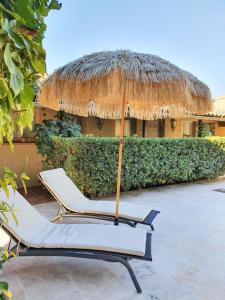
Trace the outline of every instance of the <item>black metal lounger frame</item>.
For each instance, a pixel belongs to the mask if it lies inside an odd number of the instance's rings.
[[[8,259],[14,257],[13,253],[17,256],[47,256],[76,257],[81,258],[96,259],[111,262],[116,262],[120,263],[125,266],[129,273],[135,287],[137,291],[137,293],[141,293],[142,291],[137,279],[131,266],[129,263],[129,260],[136,259],[148,261],[152,261],[151,248],[151,233],[147,233],[146,239],[146,243],[145,254],[143,257],[134,255],[112,252],[96,250],[84,249],[77,249],[55,248],[35,248],[29,247],[19,242],[7,228],[3,224],[4,231],[6,231],[9,236],[16,242],[16,245],[11,248],[9,248],[10,254]]]
[[[37,176],[41,182],[53,196],[55,198],[59,205],[59,209],[55,218],[53,218],[52,222],[56,222],[64,217],[68,217],[87,218],[96,219],[109,221],[114,222],[115,220],[115,216],[87,213],[81,213],[72,211],[66,207],[62,203],[54,192],[49,186],[45,184],[40,175]],[[153,227],[152,223],[155,218],[160,212],[160,211],[155,210],[151,210],[147,217],[142,221],[133,221],[129,219],[121,217],[119,217],[119,222],[127,224],[132,227],[136,227],[137,224],[142,224],[150,226],[151,230],[154,231],[154,227]],[[62,213],[61,210],[65,210]]]

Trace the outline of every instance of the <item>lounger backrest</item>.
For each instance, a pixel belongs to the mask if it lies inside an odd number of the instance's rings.
[[[43,182],[55,195],[65,207],[69,209],[71,205],[75,203],[75,202],[79,203],[82,201],[89,201],[80,191],[73,182],[66,174],[64,170],[61,168],[56,168],[58,169],[54,169],[40,172],[40,175]]]
[[[6,213],[7,219],[8,217],[8,222],[4,219],[0,212],[0,215],[3,220],[3,224],[12,235],[18,240],[24,242],[27,244],[41,232],[51,223],[37,212],[38,211],[32,207],[24,197],[18,192],[14,192],[11,186],[9,186],[9,197],[7,197],[4,191],[0,188],[0,201],[4,201],[8,203],[15,210],[15,214],[18,221],[18,226],[15,221],[10,214],[11,213]]]

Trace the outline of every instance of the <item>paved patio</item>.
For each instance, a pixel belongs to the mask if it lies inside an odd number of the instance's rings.
[[[135,192],[123,193],[122,201],[142,203],[152,208],[161,210],[161,212],[154,224],[156,229],[153,233],[152,249],[153,253],[153,263],[137,261],[131,262],[143,291],[142,295],[137,294],[126,270],[120,264],[74,258],[17,258],[4,265],[4,279],[8,280],[15,300],[61,300],[80,299],[78,300],[101,299],[128,300],[132,299],[165,300],[225,300],[225,194],[213,190],[225,187],[225,179],[220,179],[213,182],[206,182],[158,187],[143,191],[139,193]],[[56,209],[55,202],[35,206],[39,211],[48,217],[54,216]],[[79,220],[69,220],[71,223]]]

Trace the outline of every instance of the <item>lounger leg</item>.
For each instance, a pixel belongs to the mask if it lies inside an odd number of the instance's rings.
[[[18,253],[19,256],[55,256],[76,257],[93,259],[97,259],[105,261],[113,262],[117,262],[122,264],[125,266],[129,273],[135,287],[137,291],[137,293],[142,293],[142,291],[139,284],[137,279],[131,266],[129,263],[129,257],[122,257],[113,255],[96,253],[89,253],[75,252],[72,250],[64,249],[60,252],[59,249],[37,249],[33,250],[33,249],[26,248],[26,250]]]
[[[150,226],[152,231],[154,231],[154,226],[151,224]]]
[[[134,228],[135,228],[137,224],[136,222],[127,222],[125,223]]]
[[[123,259],[119,259],[121,260],[116,260],[119,262],[124,265],[127,269],[129,273],[135,287],[137,291],[137,293],[142,293],[142,291],[137,279],[131,266],[128,261],[129,260]]]
[[[60,221],[62,217],[61,216],[61,215],[58,215],[52,219],[51,222],[54,223],[56,223],[59,219]]]
[[[113,256],[113,257],[102,258],[103,260],[108,261],[114,262],[118,262],[124,265],[127,269],[129,273],[135,287],[137,291],[137,293],[142,293],[142,291],[137,279],[131,266],[128,261],[128,258],[117,257]]]
[[[134,222],[132,221],[119,219],[119,223],[123,223],[129,225],[131,227],[135,228],[137,224],[137,222]]]
[[[137,223],[138,222],[134,222],[133,225],[133,227],[136,227]]]
[[[61,211],[63,208],[60,204],[56,217],[55,217],[50,221],[53,223],[57,222],[58,220],[62,221],[62,219],[63,215]]]

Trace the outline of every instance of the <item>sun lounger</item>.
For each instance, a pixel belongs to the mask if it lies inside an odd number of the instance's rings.
[[[3,221],[3,230],[16,242],[15,246],[10,249],[19,256],[57,256],[74,257],[94,259],[98,259],[111,262],[118,262],[124,265],[127,269],[135,286],[138,293],[140,293],[141,289],[129,262],[130,259],[136,259],[150,261],[152,260],[151,253],[151,234],[143,229],[130,228],[125,226],[117,226],[98,224],[56,224],[50,222],[40,214],[35,208],[30,205],[22,195],[17,192],[14,193],[11,187],[9,187],[10,193],[7,202],[15,209],[18,222],[18,226],[8,212],[7,215],[9,222]],[[4,192],[0,189],[0,198],[6,198]]]
[[[52,220],[55,221],[63,217],[70,216],[86,218],[90,218],[101,219],[109,221],[114,221],[115,207],[116,203],[112,201],[90,200],[83,195],[73,182],[66,174],[62,167],[57,169],[49,170],[40,172],[39,179],[56,199],[60,206],[57,217]],[[154,230],[152,223],[155,218],[159,213],[159,211],[150,209],[146,206],[137,204],[120,202],[119,222],[128,224],[134,228],[138,223],[148,225]]]

